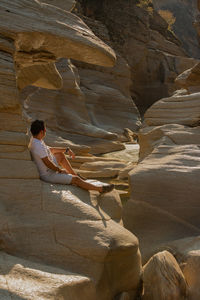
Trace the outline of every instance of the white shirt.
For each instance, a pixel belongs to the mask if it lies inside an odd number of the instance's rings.
[[[47,175],[47,174],[50,169],[46,166],[42,160],[42,158],[47,157],[48,157],[48,159],[56,165],[58,165],[56,159],[52,153],[51,152],[49,148],[44,142],[45,141],[41,140],[32,137],[29,144],[29,149],[31,153],[32,157],[36,164],[40,175],[41,176]]]

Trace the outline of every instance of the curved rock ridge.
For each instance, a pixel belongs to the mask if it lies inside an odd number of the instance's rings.
[[[200,93],[186,94],[177,92],[174,96],[162,99],[155,103],[145,114],[144,126],[140,131],[139,135],[140,149],[140,162],[137,167],[129,173],[131,190],[131,198],[125,207],[123,220],[126,228],[134,232],[140,239],[141,250],[145,262],[158,248],[161,244],[186,237],[199,235],[200,229],[199,217],[200,209],[199,201],[200,151],[200,129],[199,125],[200,119]],[[154,238],[152,242],[152,234]]]
[[[14,39],[17,52],[15,57],[16,61],[23,65],[29,64],[32,62],[54,60],[55,62],[55,57],[65,57],[77,59],[90,63],[108,66],[113,66],[115,59],[115,55],[112,49],[106,45],[94,35],[88,27],[83,23],[81,19],[71,13],[50,5],[36,1],[20,0],[10,1],[2,0],[0,4],[0,12],[1,16],[0,31],[8,37]]]
[[[171,24],[171,29],[176,35],[182,43],[185,50],[191,57],[200,58],[199,51],[199,42],[197,33],[194,27],[194,23],[198,14],[197,0],[192,1],[188,0],[180,1],[182,0],[152,0],[155,8],[159,13],[159,10],[164,11],[169,14],[170,12],[174,18],[174,24]]]

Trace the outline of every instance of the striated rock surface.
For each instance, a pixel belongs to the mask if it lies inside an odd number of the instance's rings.
[[[153,0],[154,7],[158,11],[160,10],[165,12],[168,14],[169,22],[171,21],[169,13],[175,18],[174,22],[171,26],[172,31],[173,31],[182,43],[185,50],[191,57],[200,58],[199,51],[199,41],[197,33],[194,26],[194,23],[198,14],[197,0],[191,0],[193,1],[187,0],[182,1],[180,0]]]
[[[182,300],[187,299],[187,285],[182,272],[178,264],[173,256],[167,251],[163,251],[154,255],[146,264],[143,269],[144,293],[141,299],[148,300],[158,300],[156,299],[163,300],[172,300],[170,299],[177,300]]]
[[[96,295],[94,286],[92,282],[89,278],[80,275],[67,272],[62,269],[49,266],[43,264],[35,263],[16,257],[7,254],[3,252],[0,252],[0,298],[3,299],[45,299],[65,299],[72,300],[76,299],[91,300],[95,299]]]
[[[113,150],[120,150],[124,148],[123,144],[118,141],[122,139],[126,140],[126,137],[123,135],[124,129],[127,126],[134,131],[138,130],[141,123],[138,112],[129,94],[128,85],[125,89],[124,85],[118,87],[118,82],[122,80],[120,68],[118,75],[113,67],[106,77],[106,73],[86,70],[83,74],[83,80],[80,76],[80,71],[69,61],[63,59],[56,65],[63,79],[63,87],[58,91],[52,91],[44,89],[38,89],[31,92],[28,88],[20,97],[25,99],[24,106],[27,116],[32,119],[39,118],[45,120],[48,127],[55,131],[63,139],[67,139],[79,144],[91,146],[91,153],[95,154],[108,152]],[[83,87],[85,81],[87,89]],[[109,140],[119,140],[113,142]],[[125,91],[121,91],[123,87]]]
[[[200,258],[200,236],[195,236],[197,237],[192,237],[174,241],[168,244],[162,246],[164,247],[174,254],[181,267],[183,273],[185,277],[188,287],[188,299],[190,300],[194,300],[198,299],[200,295],[199,286],[199,280]]]
[[[123,57],[129,65],[131,73],[131,95],[142,115],[150,105],[159,99],[170,95],[176,88],[173,80],[181,73],[195,64],[196,60],[187,57],[178,40],[168,29],[168,25],[153,8],[152,1],[116,1],[111,1],[103,0],[102,2],[91,0],[86,1],[78,0],[79,6],[78,12],[90,18],[89,20],[84,19],[97,35],[107,42],[107,36],[104,38],[91,20],[92,18],[104,24],[108,31],[113,49],[115,49],[116,53]]]
[[[184,88],[189,92],[187,93],[192,93],[194,90],[194,88],[199,91],[200,73],[200,65],[198,62],[195,66],[190,69],[187,70],[182,73],[177,77],[175,82],[179,87]]]
[[[124,224],[130,230],[135,232],[140,240],[144,261],[150,257],[161,244],[186,237],[198,235],[200,231],[199,214],[200,210],[199,201],[199,176],[200,172],[199,155],[200,155],[199,140],[200,129],[199,125],[200,117],[200,93],[194,93],[187,95],[177,92],[174,96],[162,99],[154,104],[145,114],[144,126],[139,134],[140,150],[140,162],[136,168],[130,172],[131,200],[127,203],[124,214]],[[154,237],[153,241],[150,241],[152,233]]]
[[[79,59],[85,62],[105,66],[112,66],[115,61],[115,55],[112,49],[99,40],[79,18],[69,13],[47,4],[42,4],[38,1],[23,0],[7,1],[2,0],[0,4],[0,115],[0,208],[0,248],[6,253],[1,253],[0,259],[7,262],[1,264],[0,290],[5,300],[11,298],[40,299],[75,299],[110,300],[116,295],[130,290],[135,293],[140,279],[141,265],[137,238],[121,226],[121,203],[117,191],[99,196],[94,193],[90,193],[73,186],[63,186],[47,184],[39,180],[39,175],[27,149],[28,140],[27,131],[27,124],[22,116],[21,102],[17,88],[21,88],[31,84],[37,86],[30,91],[35,91],[36,87],[58,89],[63,81],[53,62],[62,57]],[[58,137],[55,144],[65,144],[66,140]],[[68,141],[66,145],[70,143],[81,152],[81,146]],[[89,148],[85,146],[82,151],[88,152]],[[82,94],[77,87],[77,95]],[[56,132],[51,133],[51,140]],[[21,256],[24,260],[16,258]],[[53,266],[48,268],[45,264]],[[62,99],[57,105],[61,105]]]

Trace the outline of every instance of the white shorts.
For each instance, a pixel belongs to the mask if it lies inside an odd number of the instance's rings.
[[[46,175],[44,175],[40,176],[41,179],[46,182],[58,184],[71,184],[72,179],[73,175],[71,174],[65,174],[56,172],[49,170],[48,171]]]

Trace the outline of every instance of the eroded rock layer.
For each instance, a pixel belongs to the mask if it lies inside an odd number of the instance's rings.
[[[174,83],[174,79],[185,70],[193,66],[195,62],[193,58],[188,58],[179,41],[172,32],[168,30],[168,24],[153,8],[152,1],[130,0],[125,2],[122,0],[116,2],[108,0],[99,1],[89,0],[87,1],[79,0],[77,7],[78,12],[87,17],[84,19],[93,31],[104,40],[107,40],[106,36],[101,34],[100,25],[96,27],[96,22],[103,23],[106,27],[114,50],[124,58],[130,67],[131,77],[131,95],[139,110],[142,114],[157,100],[170,95],[176,88]]]
[[[132,192],[132,196],[125,209],[124,216],[124,222],[126,227],[130,230],[134,231],[140,239],[142,252],[145,260],[158,249],[161,244],[165,242],[195,235],[199,235],[200,230],[199,215],[200,211],[199,198],[200,153],[199,142],[200,129],[199,125],[200,117],[200,93],[188,94],[182,94],[177,92],[174,96],[162,99],[154,104],[145,114],[144,128],[140,132],[139,136],[140,144],[140,162],[136,168],[129,173]]]
[[[54,299],[59,296],[65,299],[80,299],[80,287],[82,292],[81,298],[110,300],[116,295],[130,290],[134,293],[137,289],[140,277],[141,267],[137,238],[121,226],[121,203],[117,191],[102,196],[84,191],[76,187],[68,186],[50,185],[39,180],[39,174],[27,148],[28,140],[27,125],[22,116],[21,104],[17,87],[21,88],[31,84],[39,87],[57,89],[62,86],[62,79],[54,64],[60,57],[71,57],[104,66],[112,66],[115,61],[115,55],[112,49],[99,40],[79,18],[67,12],[46,4],[40,4],[39,1],[17,0],[13,1],[1,1],[0,6],[0,151],[0,248],[5,252],[0,255],[5,264],[1,263],[0,288],[3,299],[17,298],[34,299]],[[59,137],[54,143],[65,143]],[[125,269],[121,270],[120,260]],[[52,265],[52,268],[44,266],[44,264]],[[48,287],[45,281],[49,278]],[[23,257],[27,260],[20,259],[16,257]],[[38,261],[38,265],[31,262]],[[50,138],[54,139],[55,133]]]

